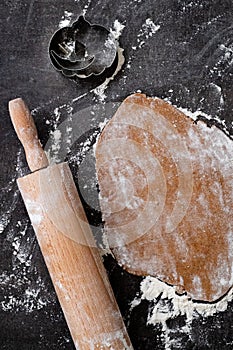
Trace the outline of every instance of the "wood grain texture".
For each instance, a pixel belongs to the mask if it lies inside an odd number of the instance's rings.
[[[43,255],[61,305],[77,350],[101,349],[105,350],[110,349],[118,350],[132,349],[129,338],[112,291],[97,247],[95,247],[90,228],[88,224],[74,184],[70,170],[66,163],[52,166],[19,179],[18,184],[37,237]],[[70,221],[65,225],[63,213],[67,213],[68,206],[68,212]],[[46,210],[52,204],[52,211]]]
[[[9,303],[10,312],[6,312],[0,304],[1,325],[0,344],[6,350],[26,349],[45,350],[74,350],[72,342],[58,304],[55,300],[49,301],[53,291],[51,284],[47,282],[49,278],[36,244],[30,226],[27,233],[20,241],[21,249],[29,236],[27,247],[33,251],[33,257],[29,262],[32,266],[25,271],[25,266],[13,254],[12,240],[20,236],[20,230],[16,224],[18,220],[27,221],[22,202],[18,200],[16,209],[13,209],[16,186],[11,184],[16,175],[16,156],[21,149],[12,129],[7,108],[8,101],[18,95],[26,98],[31,108],[35,109],[34,114],[39,127],[42,144],[46,143],[48,134],[54,130],[54,109],[67,103],[95,87],[93,83],[80,82],[77,86],[54,70],[49,62],[48,53],[49,41],[66,10],[73,13],[73,21],[82,11],[84,6],[90,3],[86,15],[88,19],[112,29],[115,19],[126,25],[121,38],[121,43],[125,51],[126,59],[125,72],[120,73],[109,85],[105,92],[108,100],[121,101],[134,90],[139,89],[151,96],[166,97],[175,104],[194,111],[201,110],[212,116],[217,115],[226,121],[229,131],[232,130],[232,74],[226,69],[226,64],[231,62],[231,57],[229,41],[232,43],[233,2],[229,0],[181,1],[166,0],[153,2],[149,0],[141,1],[129,1],[121,0],[117,2],[106,0],[95,1],[53,0],[35,1],[29,15],[32,0],[18,1],[5,0],[0,3],[2,18],[8,19],[0,22],[2,47],[1,58],[1,124],[0,129],[1,151],[0,157],[1,169],[0,183],[1,187],[1,218],[5,216],[11,220],[1,236],[1,275],[5,272],[7,280],[13,275],[14,281],[20,281],[20,276],[25,273],[29,281],[37,279],[41,280],[39,296],[48,301],[41,308],[37,302],[38,298],[31,296],[30,300],[35,306],[35,312],[27,312],[27,304],[23,304],[20,312],[16,303]],[[161,327],[146,326],[148,311],[146,303],[136,308],[134,312],[130,312],[131,302],[139,289],[136,283],[141,277],[130,275],[109,258],[106,263],[122,311],[128,316],[128,326],[135,350],[155,349],[164,350],[164,336],[161,332]],[[207,318],[197,317],[192,325],[190,335],[184,335],[180,316],[168,323],[171,328],[170,337],[180,343],[180,349],[229,349],[232,345],[232,316],[233,304],[228,304],[228,310]],[[161,29],[145,41],[146,45],[136,51],[131,48],[137,45],[137,36],[148,17],[155,23],[161,25]],[[23,297],[28,286],[25,282],[18,287],[12,290],[12,284],[0,281],[0,293],[2,297],[13,296],[17,301]],[[75,112],[85,107],[96,104],[96,95],[89,93],[73,104]],[[77,117],[81,129],[89,130],[89,121],[84,114]],[[220,94],[212,82],[221,87],[224,101],[220,107]],[[20,168],[26,171],[22,151],[19,156]],[[85,181],[76,180],[83,194]],[[72,154],[76,155],[80,148],[79,143],[74,146]],[[61,108],[62,117],[67,118],[66,108]],[[86,202],[93,203],[93,197],[85,196]],[[17,268],[12,272],[12,259]],[[103,120],[96,116],[96,125]],[[223,59],[228,51],[229,60]],[[68,155],[67,162],[74,163]],[[132,67],[126,68],[128,62]],[[6,189],[11,185],[11,191]],[[163,301],[169,307],[170,303]],[[51,124],[46,123],[47,118]]]
[[[20,97],[9,102],[9,109],[12,122],[18,137],[22,144],[25,150],[27,162],[29,167],[31,171],[35,171],[42,168],[47,167],[49,163],[46,155],[41,145],[36,128],[34,121],[28,108],[24,102]]]

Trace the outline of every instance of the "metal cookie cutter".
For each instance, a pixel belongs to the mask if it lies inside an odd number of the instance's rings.
[[[101,75],[117,64],[118,60],[118,43],[111,32],[103,26],[91,24],[82,16],[69,27],[64,27],[55,32],[51,39],[49,46],[49,53],[51,61],[55,68],[60,71],[66,76],[69,77],[88,78],[92,76],[97,76]]]

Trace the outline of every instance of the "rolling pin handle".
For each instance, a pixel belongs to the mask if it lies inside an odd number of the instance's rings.
[[[39,140],[37,130],[34,121],[28,108],[24,102],[20,97],[9,102],[9,109],[10,115],[13,125],[18,137],[22,144],[24,148],[28,165],[31,171],[33,172],[40,169],[48,166],[49,165],[47,157],[43,149]]]

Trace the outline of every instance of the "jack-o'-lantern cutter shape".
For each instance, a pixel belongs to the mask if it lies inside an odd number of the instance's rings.
[[[88,78],[93,75],[98,76],[102,74],[114,65],[118,59],[117,50],[118,52],[118,43],[111,32],[101,25],[91,24],[82,16],[70,26],[61,28],[55,32],[51,39],[49,46],[49,53],[51,61],[54,67],[68,77]]]

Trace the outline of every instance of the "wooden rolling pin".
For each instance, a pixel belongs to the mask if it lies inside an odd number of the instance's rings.
[[[71,172],[67,163],[49,166],[47,158],[41,146],[33,119],[28,109],[22,99],[16,99],[9,102],[10,115],[16,132],[25,149],[28,165],[32,173],[17,180],[17,182],[33,226],[42,252],[74,342],[76,350],[105,350],[109,349],[116,350],[133,349],[115,299],[97,247],[96,246],[74,183]]]

